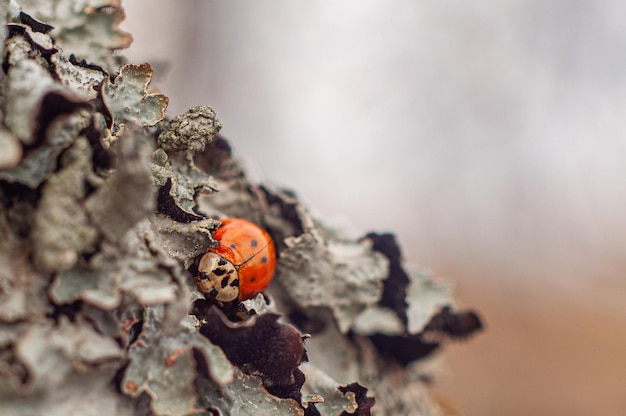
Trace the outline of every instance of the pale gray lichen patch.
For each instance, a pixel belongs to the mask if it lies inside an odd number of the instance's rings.
[[[206,105],[192,108],[185,113],[170,121],[165,121],[160,124],[161,131],[157,140],[158,149],[153,155],[153,163],[152,167],[155,184],[160,187],[165,187],[167,182],[169,187],[168,193],[178,207],[189,213],[196,213],[198,209],[198,196],[204,194],[210,194],[217,191],[218,185],[214,178],[198,168],[194,161],[195,154],[205,149],[206,145],[210,143],[221,128],[221,125],[212,109]]]
[[[46,60],[41,53],[42,49],[49,53],[54,53],[53,45],[50,37],[44,34],[33,32],[29,26],[17,23],[13,23],[8,26],[14,30],[19,30],[23,32],[23,36],[13,36],[7,39],[5,44],[6,60],[6,64],[10,67],[15,65],[24,60],[32,60],[36,63],[45,68]]]
[[[0,413],[4,415],[28,415],[43,414],[57,416],[76,414],[96,416],[106,409],[118,415],[132,415],[133,408],[128,401],[120,400],[120,395],[114,389],[110,382],[124,356],[124,352],[114,340],[95,331],[83,321],[73,323],[63,320],[56,326],[45,324],[34,325],[17,339],[14,346],[16,363],[21,363],[25,368],[28,375],[26,379],[13,381],[10,389],[0,389],[2,404]],[[1,394],[19,390],[21,394]],[[2,384],[8,380],[3,378]]]
[[[40,272],[35,270],[29,258],[29,243],[18,236],[10,226],[9,221],[5,215],[0,215],[0,267],[0,316],[0,322],[11,323],[32,319],[41,319],[45,314],[50,312],[50,306],[46,300],[45,288],[48,280]],[[0,203],[7,203],[0,196]]]
[[[407,327],[409,333],[413,334],[417,334],[422,332],[424,328],[439,311],[441,307],[448,305],[453,306],[455,303],[453,296],[453,286],[451,282],[445,281],[437,281],[433,277],[422,270],[414,267],[408,267],[408,272],[410,280],[410,284],[407,291],[407,300],[409,305],[407,311],[408,322]]]
[[[199,170],[195,165],[191,159],[180,153],[175,153],[168,156],[167,160],[163,162],[162,153],[159,152],[154,154],[161,156],[159,163],[164,163],[164,165],[160,165],[154,162],[151,166],[154,183],[160,187],[164,187],[168,181],[171,183],[168,194],[175,202],[178,207],[190,213],[195,212],[198,206],[197,196],[201,194],[209,194],[217,191],[218,186],[214,178]]]
[[[131,130],[127,129],[124,134],[117,142],[118,165],[116,170],[87,200],[85,204],[86,209],[91,219],[105,238],[112,242],[121,241],[127,232],[131,229],[142,219],[154,211],[156,202],[152,182],[151,172],[148,163],[151,156],[152,148],[149,138]]]
[[[23,184],[33,189],[37,187],[49,177],[57,168],[57,157],[65,150],[70,147],[75,140],[79,137],[81,132],[88,126],[91,120],[91,116],[87,110],[80,110],[75,113],[67,115],[60,116],[50,123],[45,134],[46,140],[42,145],[30,150],[24,157],[19,164],[10,169],[4,170],[0,170],[0,178],[11,182]]]
[[[165,216],[158,215],[151,223],[153,234],[152,241],[164,250],[170,258],[174,259],[182,264],[186,267],[190,266],[193,260],[206,252],[208,248],[217,245],[216,241],[212,238],[212,233],[219,225],[219,221],[212,219],[208,219],[186,223],[177,222]]]
[[[19,138],[23,143],[29,145],[34,143],[39,125],[38,121],[40,116],[42,104],[46,96],[52,93],[66,96],[68,101],[74,99],[66,93],[63,87],[56,83],[45,69],[33,59],[24,59],[9,68],[7,77],[8,87],[6,91],[6,101],[12,104],[5,106],[5,123],[15,136]]]
[[[162,94],[148,91],[148,86],[151,80],[153,71],[149,64],[126,64],[121,67],[118,74],[111,83],[107,78],[102,87],[102,98],[104,103],[113,117],[115,125],[132,124],[140,126],[153,126],[164,118],[169,99]]]
[[[3,20],[1,21],[4,23],[9,21],[12,15],[16,14],[15,12],[11,12],[10,9],[13,6],[11,1],[7,2],[5,1],[0,3],[0,16]],[[5,23],[0,26],[0,52],[4,57],[4,50],[6,37],[7,33],[7,29]],[[16,10],[18,8],[15,6]]]
[[[322,371],[329,377],[343,385],[348,384],[356,380],[360,380],[360,365],[359,352],[353,343],[342,334],[334,323],[333,318],[328,311],[322,311],[317,310],[314,312],[315,317],[321,319],[324,325],[322,329],[315,331],[305,344],[310,363],[314,364],[316,368]],[[314,389],[305,390],[310,394],[317,393]],[[302,370],[306,373],[304,366]]]
[[[58,274],[50,288],[50,298],[57,304],[65,304],[78,300],[105,310],[113,310],[121,305],[123,297],[142,305],[170,304],[168,317],[174,326],[186,314],[190,307],[185,278],[178,262],[169,256],[161,245],[168,242],[157,237],[148,219],[144,219],[128,231],[123,239],[103,242],[98,252],[91,257],[88,262],[79,264],[75,268]],[[173,247],[185,252],[174,242]]]
[[[389,335],[402,335],[405,331],[404,325],[395,312],[390,309],[377,306],[370,306],[357,316],[354,322],[353,329],[357,333],[364,335],[372,335],[377,333]]]
[[[54,70],[59,80],[64,86],[78,95],[82,99],[86,101],[92,100],[98,97],[99,93],[99,85],[103,82],[107,75],[103,70],[84,66],[75,65],[69,62],[63,54],[58,52],[51,56],[50,60],[53,65]]]
[[[0,170],[13,168],[19,163],[22,157],[22,145],[15,135],[14,135],[7,129],[0,126],[0,149],[3,149],[0,153]]]
[[[197,198],[198,204],[198,211],[207,216],[224,217],[242,217],[250,220],[256,223],[262,223],[262,219],[266,218],[270,221],[275,218],[280,218],[268,215],[264,216],[263,206],[258,200],[251,198],[247,183],[230,184],[227,186],[220,186],[220,182],[216,182],[215,188],[218,192],[204,193],[199,194]],[[284,222],[282,218],[277,221]],[[286,235],[294,235],[288,233]]]
[[[271,296],[268,295],[258,294],[255,298],[242,301],[242,303],[248,311],[253,311],[257,314],[261,314],[269,312],[277,313],[276,304]]]
[[[332,310],[341,331],[345,333],[349,331],[356,317],[369,306],[374,304],[380,299],[382,292],[382,282],[388,275],[388,261],[384,256],[373,251],[367,241],[355,241],[338,239],[332,240],[324,240],[313,230],[296,237],[290,237],[285,240],[286,247],[282,252],[278,263],[277,278],[296,302],[303,307],[324,306]]]
[[[437,404],[431,396],[431,387],[423,380],[429,377],[417,371],[408,371],[404,368],[393,364],[382,368],[379,364],[377,374],[367,379],[369,387],[376,392],[376,405],[374,409],[383,410],[377,414],[393,416],[394,415],[409,415],[413,414],[423,416],[440,416],[447,413]]]
[[[59,305],[72,303],[77,300],[82,300],[94,304],[100,308],[111,309],[111,310],[119,305],[120,299],[112,284],[107,288],[103,288],[103,280],[98,272],[84,267],[76,267],[70,270],[59,272],[50,287],[49,292],[50,297],[53,302]],[[97,301],[95,302],[89,301],[92,297]],[[96,296],[89,296],[93,294]]]
[[[29,375],[27,387],[30,392],[41,392],[46,391],[64,383],[67,378],[84,371],[88,368],[118,362],[123,358],[124,354],[117,343],[112,339],[97,333],[88,324],[80,322],[71,324],[67,320],[62,320],[59,326],[55,327],[51,325],[33,326],[31,330],[18,340],[15,347],[16,358],[26,366]]]
[[[100,416],[107,414],[118,416],[135,416],[139,413],[137,404],[134,400],[121,396],[111,380],[115,375],[115,368],[101,368],[85,370],[78,375],[72,375],[67,377],[64,382],[49,390],[44,394],[23,396],[19,395],[14,395],[3,397],[0,412],[1,416],[34,416],[38,415],[57,416],[79,415],[84,416]]]
[[[152,256],[152,263],[157,263],[157,269],[150,273],[155,276],[163,275],[164,272],[169,272],[171,280],[164,279],[161,293],[165,294],[169,287],[174,288],[175,299],[165,302],[165,314],[161,325],[165,331],[175,330],[179,325],[180,321],[189,313],[192,299],[186,281],[188,277],[181,267],[181,261],[169,255],[166,247],[173,247],[173,250],[185,253],[185,247],[180,245],[187,243],[185,242],[179,244],[175,241],[163,240],[153,228],[153,223],[158,221],[154,215],[138,223],[136,236],[142,247],[142,251]],[[138,299],[146,304],[154,304],[158,294],[153,292],[160,286],[151,281],[147,281],[151,288],[141,292]],[[145,276],[150,276],[149,269]],[[154,296],[151,300],[150,294]]]
[[[24,12],[38,20],[54,27],[51,34],[63,49],[76,55],[78,59],[83,59],[92,64],[98,65],[112,72],[116,66],[113,51],[126,48],[130,45],[133,37],[119,29],[119,24],[124,20],[124,13],[119,0],[76,0],[69,2],[58,0],[43,1],[33,0],[19,0],[19,4]]]
[[[3,141],[13,145],[8,147],[9,152],[3,154],[2,159],[18,152],[21,157],[21,146],[16,149],[14,137],[31,148],[23,154],[24,160],[15,160],[15,155],[0,173],[0,179],[21,183],[33,188],[38,186],[57,168],[56,159],[61,152],[66,149],[91,122],[91,117],[84,100],[96,97],[95,87],[105,76],[104,72],[76,66],[70,63],[54,45],[47,34],[35,32],[27,25],[12,24],[13,29],[18,28],[23,31],[23,35],[14,35],[7,42],[7,76],[1,80],[3,93],[0,97],[0,105],[3,111],[4,119],[9,131],[2,135]],[[53,71],[59,79],[52,76]]]
[[[123,393],[132,397],[137,397],[144,392],[152,397],[151,408],[156,415],[177,415],[190,414],[195,411],[198,400],[194,382],[198,377],[196,370],[197,366],[194,351],[202,356],[212,382],[219,386],[225,386],[233,380],[234,370],[223,351],[197,332],[180,327],[179,331],[171,336],[164,336],[161,332],[159,322],[163,317],[163,311],[159,308],[147,308],[144,315],[144,321],[141,335],[129,350],[129,364],[122,379],[121,388]]]
[[[111,310],[120,306],[123,294],[128,298],[141,305],[151,305],[174,302],[180,297],[186,301],[186,297],[181,295],[186,292],[183,286],[183,279],[179,270],[171,264],[162,264],[146,244],[146,240],[135,232],[130,232],[120,246],[103,243],[100,249],[89,261],[88,265],[81,265],[76,268],[58,275],[51,287],[51,298],[60,304],[79,299],[102,309]]]
[[[353,414],[357,410],[358,406],[353,392],[342,393],[339,389],[340,384],[314,365],[310,363],[306,363],[302,366],[302,370],[306,376],[306,380],[302,390],[304,394],[309,396],[313,402],[317,402],[316,408],[319,412],[321,416],[336,416],[344,413]]]
[[[260,377],[246,374],[235,367],[233,382],[223,386],[203,377],[198,378],[195,384],[200,397],[198,404],[201,408],[217,409],[222,416],[254,416],[258,415],[271,416],[304,416],[304,411],[294,399],[282,399],[272,395],[264,388]]]
[[[43,187],[38,209],[35,214],[33,229],[31,233],[35,263],[44,271],[56,271],[67,270],[74,266],[78,260],[79,254],[94,249],[99,235],[97,230],[91,223],[82,205],[86,195],[87,179],[88,173],[91,169],[91,150],[85,138],[79,138],[70,150],[64,154],[61,170],[47,181]]]
[[[221,129],[221,124],[217,118],[215,113],[209,106],[199,106],[191,108],[183,114],[176,117],[171,121],[163,123],[163,130],[159,135],[157,141],[158,146],[168,152],[173,151],[189,151],[196,152],[204,150],[205,147]]]

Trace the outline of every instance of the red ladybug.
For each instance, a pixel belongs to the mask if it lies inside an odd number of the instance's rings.
[[[275,245],[267,232],[252,222],[241,218],[229,218],[220,220],[221,225],[212,236],[220,243],[218,247],[212,248],[205,254],[201,258],[198,265],[199,274],[196,278],[198,290],[204,294],[222,302],[251,299],[267,288],[273,278],[276,262]]]

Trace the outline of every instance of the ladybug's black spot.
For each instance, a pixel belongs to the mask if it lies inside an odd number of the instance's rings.
[[[236,248],[236,244],[234,243],[232,243],[228,246],[232,249],[235,249]]]
[[[230,284],[231,287],[238,287],[239,285],[239,279],[234,279]]]
[[[205,272],[201,272],[199,275],[200,279],[204,280],[208,279],[208,274]]]
[[[258,245],[258,241],[256,239],[252,239],[250,245],[253,249],[254,248]]]
[[[222,257],[220,257],[218,261],[218,265],[221,265],[222,266],[227,264],[227,260]]]
[[[225,269],[221,268],[217,268],[213,270],[213,274],[215,274],[217,276],[222,276],[226,271]]]
[[[225,288],[228,285],[229,279],[228,277],[224,277],[221,281],[221,288]]]
[[[250,283],[251,281],[252,283],[256,281],[256,276],[252,276],[250,279]]]
[[[227,273],[227,275],[230,275],[234,273],[235,271],[234,269],[230,269]]]
[[[266,264],[268,262],[268,258],[267,256],[263,256],[261,259],[261,263]]]
[[[209,292],[209,295],[212,297],[216,297],[218,295],[218,291],[214,288]]]

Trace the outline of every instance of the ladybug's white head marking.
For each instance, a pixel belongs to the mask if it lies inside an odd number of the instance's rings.
[[[207,252],[200,260],[198,267],[198,275],[196,278],[198,290],[202,293],[222,302],[229,302],[237,299],[239,295],[239,280],[238,271],[232,263],[216,253],[212,252]]]

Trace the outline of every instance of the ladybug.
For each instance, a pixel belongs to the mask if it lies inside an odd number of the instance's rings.
[[[275,246],[269,234],[259,226],[245,219],[239,218],[228,218],[220,220],[221,225],[213,234],[214,238],[220,245],[211,249],[200,258],[198,265],[197,287],[200,292],[220,302],[240,301],[252,298],[267,288],[273,278],[276,262]]]

